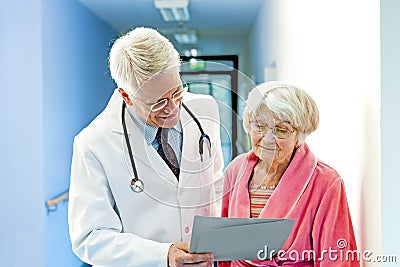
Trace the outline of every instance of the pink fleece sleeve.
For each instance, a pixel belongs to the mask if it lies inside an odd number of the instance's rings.
[[[329,186],[322,199],[315,217],[312,231],[313,247],[317,257],[313,266],[324,267],[356,267],[360,266],[356,256],[357,250],[353,228],[345,191],[343,181],[342,179],[338,179]]]

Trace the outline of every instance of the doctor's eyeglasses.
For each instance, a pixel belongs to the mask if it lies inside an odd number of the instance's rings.
[[[271,130],[272,135],[276,138],[284,140],[289,138],[290,136],[291,138],[292,133],[296,131],[296,130],[289,129],[286,125],[282,125],[270,127],[266,124],[253,121],[251,122],[250,123],[250,128],[254,133],[264,135],[270,130]]]
[[[162,110],[171,100],[175,102],[175,103],[183,99],[184,94],[188,89],[186,85],[187,84],[182,84],[181,88],[172,95],[170,99],[165,98],[161,99],[154,103],[147,103],[140,99],[141,98],[134,97],[134,99],[136,99],[140,101],[144,104],[149,107],[151,112],[156,112]]]

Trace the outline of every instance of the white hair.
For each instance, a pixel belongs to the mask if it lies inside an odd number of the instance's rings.
[[[128,93],[132,95],[147,81],[162,71],[173,68],[180,70],[180,58],[179,54],[168,39],[163,36],[157,31],[153,29],[142,27],[138,27],[117,39],[110,50],[109,60],[109,64],[111,75],[118,87],[123,89]]]
[[[274,81],[260,84],[249,93],[246,103],[243,115],[243,125],[247,134],[249,132],[250,122],[266,108],[272,112],[277,119],[289,122],[298,132],[298,139],[299,143],[303,143],[305,139],[309,134],[317,129],[319,122],[319,112],[316,104],[309,94],[295,86]]]

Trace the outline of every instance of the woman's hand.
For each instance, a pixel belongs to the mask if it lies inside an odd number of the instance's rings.
[[[189,242],[178,242],[173,244],[172,244],[168,252],[168,263],[170,267],[178,267],[188,265],[192,266],[205,267],[213,267],[214,256],[212,253],[196,254],[189,254]]]

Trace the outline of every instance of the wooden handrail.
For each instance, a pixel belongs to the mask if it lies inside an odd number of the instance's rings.
[[[48,213],[52,211],[56,211],[57,209],[57,204],[59,204],[61,202],[67,200],[69,196],[69,192],[67,191],[68,192],[64,193],[57,197],[53,199],[47,200],[45,204],[46,204],[47,210]]]
[[[51,199],[47,201],[47,206],[51,206],[56,205],[69,197],[69,192],[67,192],[58,197],[54,199]]]

